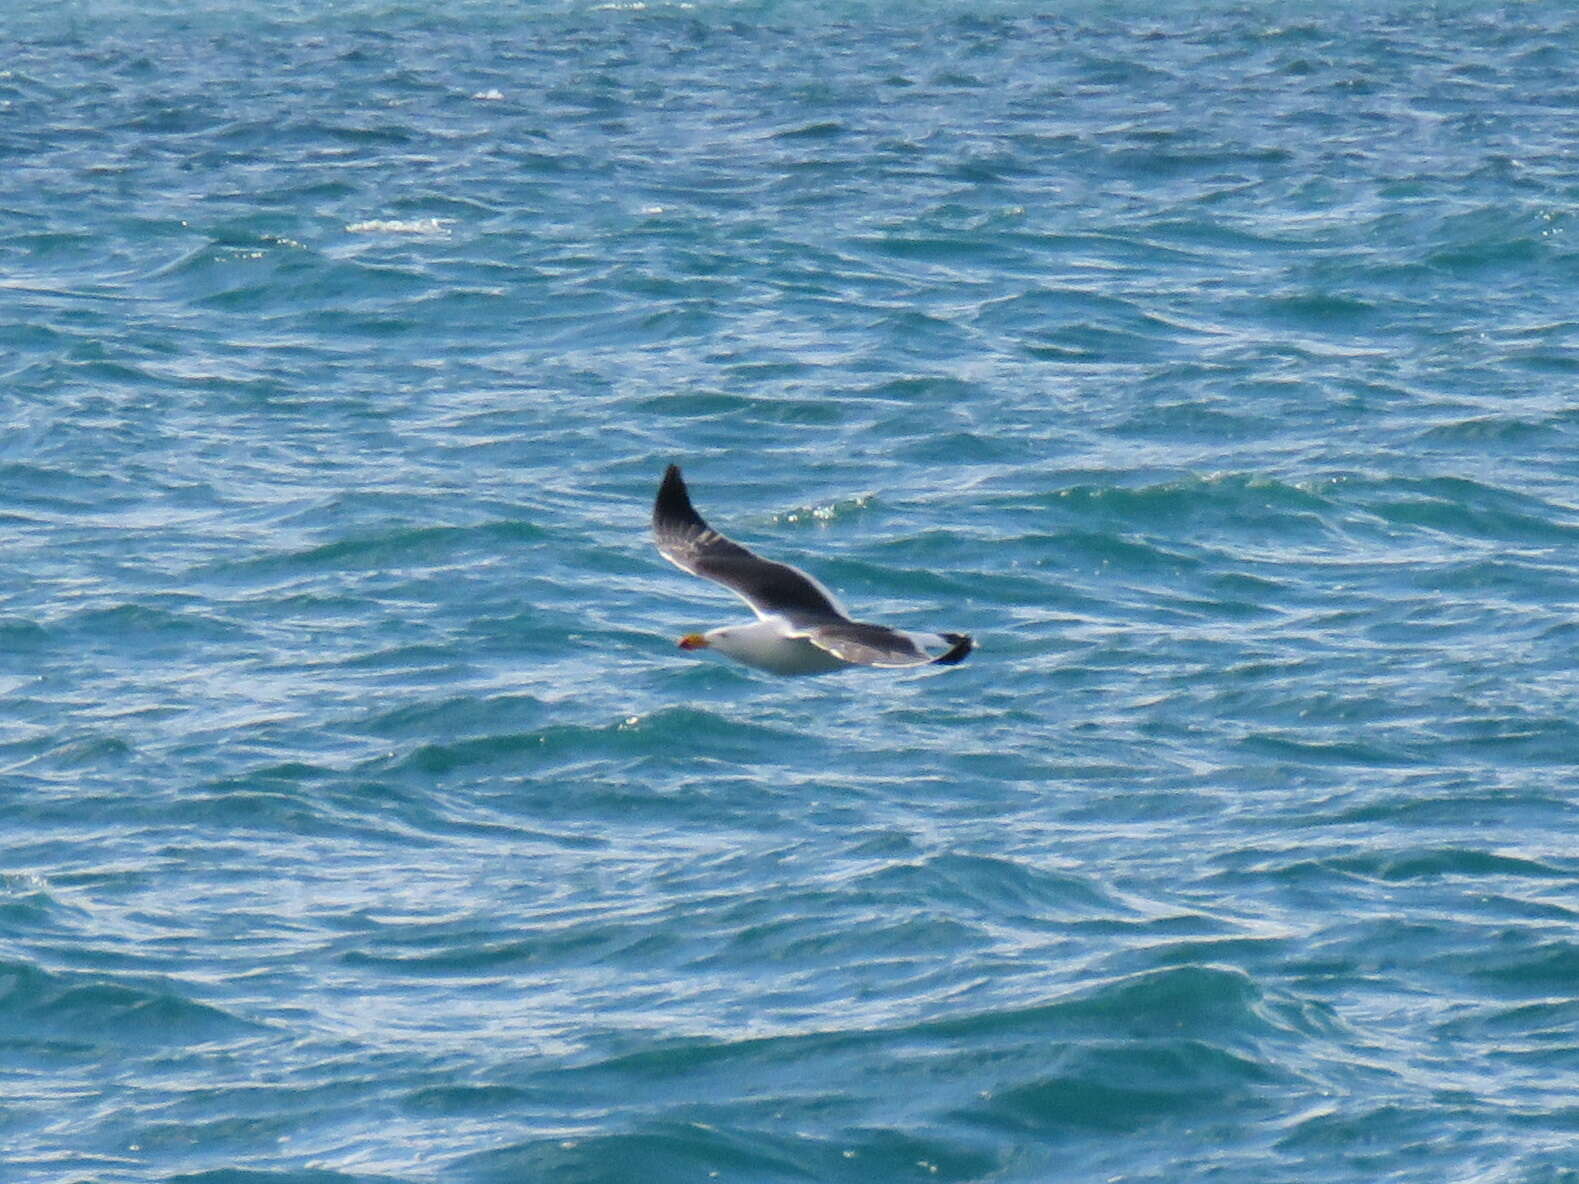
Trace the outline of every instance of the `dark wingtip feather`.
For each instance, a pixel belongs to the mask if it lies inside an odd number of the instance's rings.
[[[654,503],[653,519],[655,527],[664,523],[705,529],[705,524],[693,507],[678,464],[670,464],[667,468]]]
[[[943,633],[939,635],[950,643],[951,648],[946,652],[934,660],[932,664],[943,664],[947,665],[958,664],[974,649],[974,641],[969,635],[954,633]]]

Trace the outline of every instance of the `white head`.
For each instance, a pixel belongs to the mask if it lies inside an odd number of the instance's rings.
[[[702,634],[689,634],[679,639],[680,648],[690,650],[709,648],[743,664],[781,675],[798,675],[822,673],[846,667],[847,663],[813,644],[804,637],[787,630],[783,621],[765,619],[744,624],[719,627]]]
[[[760,626],[764,623],[757,621],[746,624],[718,627],[703,633],[691,633],[680,638],[678,646],[685,650],[716,649],[727,656],[738,658],[741,652],[754,650],[764,640]]]

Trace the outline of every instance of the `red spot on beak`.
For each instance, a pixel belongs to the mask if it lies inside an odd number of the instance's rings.
[[[689,634],[679,638],[678,647],[684,650],[694,650],[708,647],[708,643],[704,636],[700,634]]]

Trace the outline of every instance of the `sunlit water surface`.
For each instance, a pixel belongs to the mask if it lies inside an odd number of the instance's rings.
[[[0,17],[0,689],[0,1135],[7,1182],[290,1184],[745,1181],[1572,1182],[1579,1178],[1579,726],[1579,481],[1578,21],[1565,6],[724,3],[609,5],[74,3]],[[665,464],[683,462],[702,512],[748,544],[811,569],[866,618],[975,633],[982,648],[959,668],[780,681],[673,647],[679,634],[743,618],[744,605],[662,562],[646,536],[650,498]]]

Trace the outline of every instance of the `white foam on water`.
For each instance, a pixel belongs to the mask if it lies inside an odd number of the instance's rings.
[[[375,219],[348,224],[345,229],[349,233],[371,233],[429,235],[445,235],[449,233],[448,227],[453,223],[453,219],[427,218],[406,220],[392,219]]]

